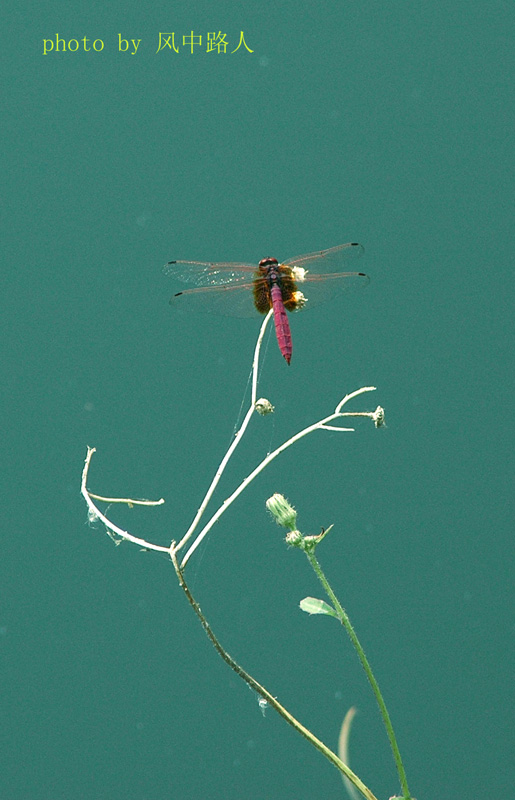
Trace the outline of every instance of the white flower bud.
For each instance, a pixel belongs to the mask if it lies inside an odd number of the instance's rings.
[[[255,409],[259,414],[263,416],[274,412],[274,406],[270,402],[270,401],[265,398],[261,398],[256,401],[255,405]]]

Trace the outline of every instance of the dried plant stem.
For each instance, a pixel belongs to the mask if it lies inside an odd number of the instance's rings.
[[[242,482],[238,487],[224,502],[211,518],[198,535],[186,553],[180,566],[183,570],[190,557],[213,526],[227,509],[257,476],[281,453],[300,439],[316,430],[327,430],[345,432],[353,432],[354,428],[346,428],[327,425],[331,422],[344,416],[366,416],[373,419],[377,412],[343,412],[339,410],[349,400],[362,393],[375,390],[375,387],[364,387],[347,395],[340,401],[335,412],[300,431],[281,445],[264,459],[258,465]],[[182,542],[180,542],[176,550],[180,549]]]
[[[244,434],[254,412],[257,396],[257,385],[259,361],[259,356],[261,345],[267,325],[271,318],[273,313],[272,308],[262,323],[256,344],[253,361],[252,370],[252,382],[251,403],[242,424],[226,454],[220,464],[201,504],[189,528],[177,546],[177,550],[181,549],[192,536],[206,508],[233,453],[240,442]]]
[[[298,732],[303,736],[320,752],[356,787],[367,800],[378,800],[372,792],[348,766],[341,761],[337,755],[295,718],[260,684],[235,661],[224,649],[213,632],[199,605],[193,596],[184,578],[184,574],[177,560],[175,543],[172,543],[170,550],[172,560],[180,585],[199,620],[206,634],[221,657],[235,672],[242,679],[273,708]]]
[[[121,539],[137,544],[146,549],[169,553],[169,547],[156,545],[133,535],[117,526],[108,519],[93,502],[92,497],[96,496],[89,493],[87,487],[87,478],[92,455],[96,452],[96,448],[92,448],[88,446],[85,462],[82,474],[81,487],[81,493],[85,500],[88,506],[88,513],[91,519],[97,519],[101,520],[108,530]],[[135,503],[136,501],[126,499],[124,502],[131,503]],[[156,504],[160,504],[159,500]]]
[[[99,500],[110,504],[115,503],[125,504],[131,507],[135,505],[146,506],[155,506],[164,504],[165,502],[164,498],[160,498],[159,500],[155,501],[138,499],[128,498],[107,497],[95,494],[90,491],[89,496],[93,499]]]

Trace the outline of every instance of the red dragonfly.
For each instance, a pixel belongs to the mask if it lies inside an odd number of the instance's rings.
[[[198,287],[176,293],[170,300],[170,304],[185,310],[206,311],[237,317],[253,316],[257,312],[264,314],[273,309],[276,334],[280,350],[289,365],[292,354],[292,337],[285,309],[291,312],[315,305],[333,296],[337,291],[366,286],[369,281],[368,276],[360,272],[339,272],[342,266],[362,255],[363,247],[357,243],[349,243],[292,258],[280,263],[276,258],[268,257],[261,260],[257,266],[248,263],[179,261],[171,261],[163,267],[164,274]],[[326,273],[312,272],[307,268],[330,270]]]

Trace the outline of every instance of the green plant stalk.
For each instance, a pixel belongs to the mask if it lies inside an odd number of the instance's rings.
[[[171,543],[170,553],[179,583],[195,613],[199,619],[205,632],[219,654],[223,659],[236,673],[242,679],[271,706],[298,732],[303,736],[336,767],[339,771],[345,775],[367,800],[379,800],[372,792],[350,768],[331,750],[308,729],[287,711],[285,707],[234,660],[222,646],[216,637],[185,581],[183,572],[178,564],[175,547],[175,542]]]
[[[389,739],[402,789],[404,800],[412,800],[409,790],[406,776],[402,760],[389,714],[377,682],[362,647],[346,612],[338,600],[326,578],[315,555],[313,547],[303,548],[312,567],[331,601],[340,621],[348,634],[361,662],[377,701]]]

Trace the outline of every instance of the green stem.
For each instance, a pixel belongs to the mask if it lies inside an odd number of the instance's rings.
[[[403,764],[391,720],[377,682],[362,647],[346,612],[341,605],[328,582],[314,553],[314,548],[307,547],[305,551],[311,565],[330,599],[339,618],[346,630],[356,651],[373,691],[381,713],[390,743],[397,769],[403,793],[404,800],[411,800],[411,797]]]
[[[285,707],[234,660],[221,645],[202,612],[198,603],[194,598],[185,580],[183,572],[179,566],[176,555],[175,542],[172,542],[170,552],[174,568],[178,577],[179,583],[195,613],[199,619],[205,632],[219,654],[222,658],[236,673],[241,678],[272,707],[276,710],[279,715],[299,733],[303,736],[337,768],[360,792],[368,800],[379,800],[372,792],[350,768],[332,751],[308,729],[289,713]]]

